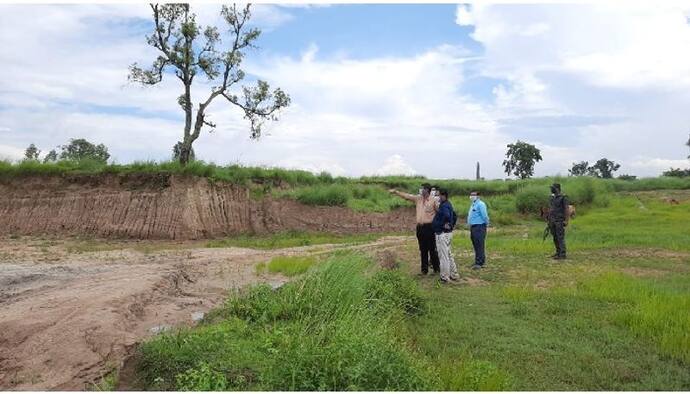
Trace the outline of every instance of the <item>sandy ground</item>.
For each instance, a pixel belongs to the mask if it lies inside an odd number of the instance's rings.
[[[168,328],[192,324],[205,313],[224,300],[230,290],[261,282],[279,286],[287,279],[278,275],[256,275],[254,265],[277,255],[323,253],[342,248],[370,250],[393,250],[410,241],[413,237],[385,237],[373,243],[353,246],[339,245],[323,245],[267,251],[238,248],[202,249],[198,244],[174,245],[174,249],[161,250],[161,245],[154,245],[153,250],[137,251],[143,244],[121,242],[116,250],[75,253],[68,247],[70,241],[47,241],[25,239],[0,238],[0,390],[82,390],[91,388],[108,371],[121,367],[124,360],[141,340]]]

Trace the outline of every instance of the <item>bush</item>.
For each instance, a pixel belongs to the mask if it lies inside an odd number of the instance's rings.
[[[516,194],[515,205],[518,212],[525,214],[531,213],[534,214],[539,214],[542,207],[548,207],[549,203],[549,198],[548,189],[546,189],[542,186],[533,185],[524,188]]]

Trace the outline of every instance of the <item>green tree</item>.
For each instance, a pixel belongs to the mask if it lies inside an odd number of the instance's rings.
[[[589,164],[587,161],[580,161],[582,162],[572,164],[572,168],[568,170],[571,176],[584,176],[588,174]]]
[[[25,160],[38,160],[41,151],[35,146],[36,145],[32,143],[26,148],[25,153]]]
[[[53,149],[45,156],[43,162],[45,163],[52,162],[56,162],[58,158],[57,152]]]
[[[542,160],[540,150],[533,145],[518,140],[516,143],[507,145],[506,160],[503,161],[503,165],[505,169],[506,174],[510,175],[511,173],[519,178],[524,179],[531,177],[534,172],[534,167],[535,163]]]
[[[612,178],[614,172],[620,168],[620,164],[618,164],[605,158],[602,158],[596,162],[593,166],[588,168],[588,171],[590,175],[600,178]]]
[[[84,139],[71,139],[69,144],[61,146],[60,159],[67,160],[73,160],[77,161],[86,160],[92,160],[105,163],[110,156],[107,148],[104,144],[95,145]]]
[[[668,171],[664,171],[662,175],[668,177],[690,177],[690,169],[672,168]]]
[[[181,150],[182,152],[183,143],[178,141],[173,147],[173,152],[172,156],[173,160],[180,160]],[[190,148],[189,156],[188,160],[191,161],[195,161],[195,153],[193,148]]]
[[[129,81],[148,85],[155,85],[161,82],[167,70],[172,70],[185,89],[177,101],[185,115],[183,138],[179,147],[179,160],[183,165],[189,162],[193,144],[205,126],[213,129],[217,126],[210,120],[206,111],[215,98],[220,98],[243,111],[244,117],[250,122],[252,140],[261,137],[262,126],[266,120],[277,120],[277,112],[290,104],[290,97],[278,87],[271,92],[268,83],[259,79],[253,87],[242,86],[241,92],[235,92],[234,86],[245,78],[245,72],[240,68],[246,49],[255,48],[254,44],[260,34],[260,30],[246,25],[251,16],[249,4],[238,9],[236,5],[222,6],[220,14],[228,26],[222,29],[224,36],[222,41],[219,27],[209,26],[202,30],[195,20],[196,15],[191,12],[189,4],[150,5],[153,12],[154,30],[146,41],[160,53],[149,69],[142,69],[135,63],[130,66]],[[191,89],[197,75],[203,75],[213,85],[209,94],[195,106],[193,102]],[[224,49],[220,49],[223,40],[226,44]]]

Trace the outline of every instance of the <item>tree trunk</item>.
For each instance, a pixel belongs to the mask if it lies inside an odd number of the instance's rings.
[[[181,145],[179,155],[179,161],[182,166],[186,166],[188,163],[190,158],[191,148],[191,140],[188,144],[185,140]]]

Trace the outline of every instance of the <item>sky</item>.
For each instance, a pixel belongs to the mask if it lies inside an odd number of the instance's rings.
[[[690,2],[573,4],[389,4],[289,5],[261,4],[253,6],[252,24],[262,29],[257,49],[248,52],[243,65],[249,83],[259,78],[290,93],[292,103],[257,142],[249,138],[249,126],[239,109],[217,99],[208,109],[209,118],[219,126],[212,132],[204,131],[194,146],[197,158],[214,163],[275,166],[350,176],[401,174],[416,174],[434,178],[474,178],[476,161],[487,179],[506,178],[502,166],[507,144],[520,140],[537,145],[544,159],[535,165],[535,176],[566,175],[573,162],[609,159],[622,164],[619,173],[654,177],[671,167],[689,167],[687,142],[690,129]],[[183,87],[171,74],[155,87],[142,87],[126,81],[129,64],[150,65],[157,55],[144,38],[153,28],[148,4],[114,4],[0,5],[0,159],[18,160],[31,142],[45,153],[75,137],[107,145],[115,163],[170,159],[171,147],[182,137],[183,115],[176,101]],[[224,26],[218,15],[220,5],[205,3],[191,6],[201,24]],[[203,100],[212,85],[202,80],[192,91],[195,104]]]

